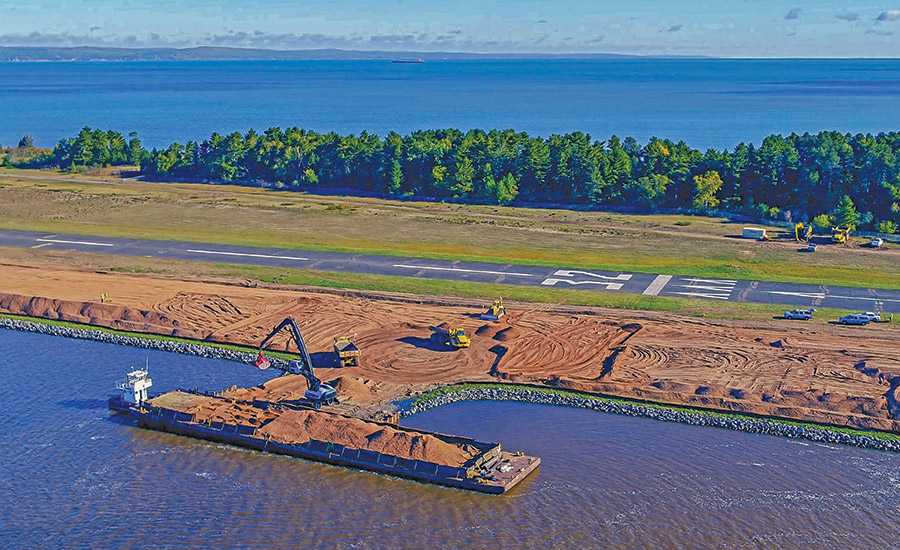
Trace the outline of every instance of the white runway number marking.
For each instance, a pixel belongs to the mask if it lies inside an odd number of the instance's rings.
[[[548,286],[554,286],[560,283],[572,285],[598,285],[605,286],[607,290],[619,290],[623,287],[622,283],[615,281],[626,281],[631,279],[632,274],[619,274],[615,276],[602,275],[585,271],[569,270],[557,270],[552,276],[545,279],[541,284]]]

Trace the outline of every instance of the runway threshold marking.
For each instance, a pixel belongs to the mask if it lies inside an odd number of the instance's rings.
[[[52,245],[52,243],[44,243],[29,247],[33,249],[41,248]]]
[[[642,293],[644,295],[656,296],[674,276],[668,275],[658,275],[651,283]]]
[[[36,241],[41,242],[45,242],[48,244],[56,243],[63,244],[75,244],[80,245],[101,246],[111,247],[115,245],[111,243],[101,243],[85,241],[77,241],[57,239],[37,238]]]
[[[196,249],[189,249],[185,252],[201,254],[220,255],[233,256],[258,258],[279,259],[301,261],[308,261],[308,258],[302,257],[282,256],[261,254],[220,251],[216,251]]]
[[[429,270],[455,272],[475,273],[482,274],[501,275],[527,277],[532,277],[532,274],[500,271],[478,270],[455,268],[451,268],[432,266],[421,266],[401,264],[394,264],[393,267],[398,268],[403,268],[421,270]]]
[[[682,292],[672,292],[672,294],[676,294],[696,298],[714,299],[723,300],[728,300],[730,296],[726,295],[713,294],[694,292]]]
[[[733,292],[737,281],[735,280],[724,280],[693,278],[683,278],[680,282],[690,284],[679,284],[674,286],[687,289],[690,291],[675,291],[670,293],[693,297],[723,300],[728,300]]]

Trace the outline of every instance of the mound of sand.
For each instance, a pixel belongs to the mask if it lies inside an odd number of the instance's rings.
[[[448,443],[434,436],[395,429],[353,418],[312,411],[289,410],[256,432],[278,442],[289,444],[305,443],[311,439],[336,443],[352,448],[368,450],[406,458],[426,461],[450,466],[459,467],[478,454],[478,449],[470,445],[456,445]]]
[[[521,331],[515,327],[511,326],[496,333],[493,338],[498,341],[508,341],[513,339],[521,335]]]
[[[360,401],[370,399],[373,393],[372,388],[367,384],[369,381],[362,378],[350,376],[341,376],[327,383],[336,390],[341,401],[352,400]]]
[[[502,329],[502,325],[496,324],[485,324],[477,329],[475,332],[476,335],[482,336],[486,338],[492,338]]]

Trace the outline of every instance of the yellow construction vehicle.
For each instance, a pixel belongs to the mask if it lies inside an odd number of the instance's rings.
[[[802,222],[796,224],[794,228],[795,232],[795,237],[798,242],[808,243],[812,235],[813,230],[813,226],[811,224],[807,225]]]
[[[433,332],[431,338],[433,341],[456,348],[468,348],[470,345],[470,339],[462,328],[456,328],[446,329],[439,327],[432,327]]]
[[[846,228],[832,227],[832,242],[839,244],[847,244],[850,234],[850,228]]]
[[[345,336],[334,339],[334,356],[339,367],[353,367],[358,366],[361,353],[359,349],[355,344],[355,338]]]
[[[501,297],[493,301],[492,306],[488,309],[486,313],[484,313],[479,317],[483,320],[488,320],[497,321],[506,314],[504,305]]]

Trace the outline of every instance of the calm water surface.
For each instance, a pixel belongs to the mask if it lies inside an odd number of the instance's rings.
[[[107,414],[105,399],[112,385],[130,364],[142,364],[149,355],[155,391],[197,386],[213,389],[259,383],[269,375],[244,365],[117,346],[0,330],[0,436],[5,448],[0,454],[0,539],[6,548],[413,548],[547,548],[764,549],[895,548],[900,534],[900,455],[616,416],[589,411],[515,403],[473,403],[449,405],[406,420],[407,425],[503,442],[505,449],[522,450],[543,457],[540,471],[507,496],[493,497],[446,489],[137,429]]]
[[[318,131],[400,133],[429,128],[511,128],[538,136],[582,130],[599,139],[631,135],[644,142],[653,135],[686,141],[694,147],[731,147],[741,141],[758,142],[769,133],[829,129],[850,132],[876,132],[900,129],[900,60],[547,60],[543,61],[432,61],[422,64],[394,64],[384,61],[43,63],[0,63],[0,145],[14,144],[26,131],[34,135],[38,145],[51,146],[86,125],[138,132],[149,146],[163,147],[173,141],[204,140],[211,133],[294,125]]]

